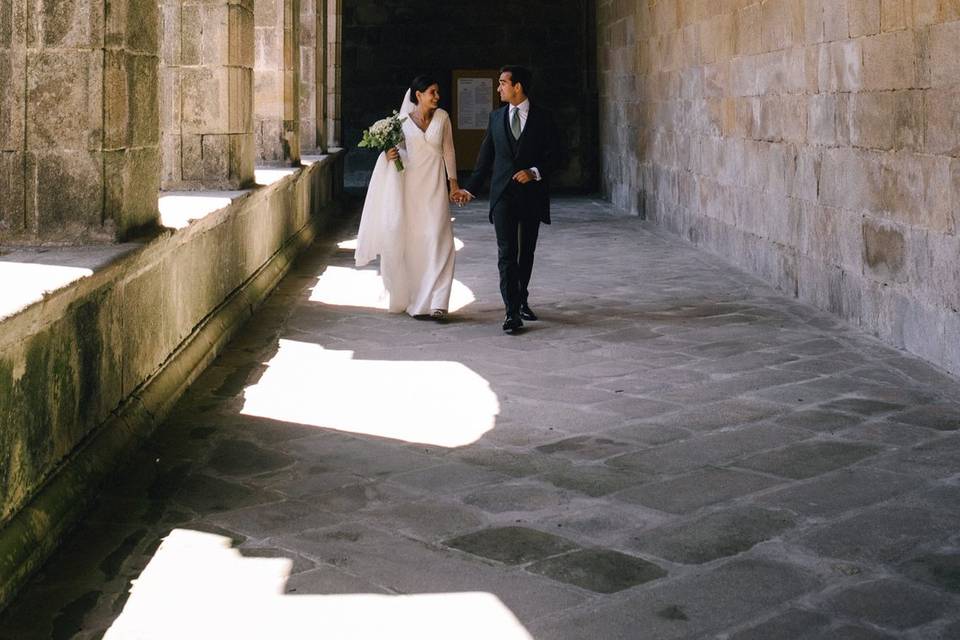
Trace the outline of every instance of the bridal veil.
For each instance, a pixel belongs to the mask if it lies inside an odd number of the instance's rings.
[[[386,158],[386,154],[380,153],[369,183],[359,230],[355,258],[356,266],[364,266],[373,260],[384,251],[402,250],[403,242],[399,235],[402,231],[403,187],[403,176]],[[410,89],[405,94],[399,113],[406,117],[416,107],[410,101]]]

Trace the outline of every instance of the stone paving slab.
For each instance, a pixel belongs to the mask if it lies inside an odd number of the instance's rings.
[[[856,561],[887,563],[896,563],[909,556],[926,546],[949,544],[960,529],[960,512],[926,508],[918,508],[902,503],[893,503],[864,511],[847,519],[832,522],[813,528],[799,537],[798,544],[823,556]]]
[[[150,616],[167,616],[177,587],[163,587],[157,575],[185,588],[218,580],[246,612],[275,607],[380,606],[369,615],[389,615],[419,597],[489,597],[533,638],[918,639],[960,637],[960,382],[809,307],[638,219],[617,216],[601,201],[573,198],[556,201],[555,224],[542,230],[530,302],[541,317],[516,336],[502,335],[493,232],[480,202],[456,211],[458,293],[449,321],[441,324],[387,314],[376,295],[376,268],[354,270],[351,251],[336,244],[351,238],[350,229],[311,248],[245,329],[181,399],[166,423],[109,484],[89,517],[0,619],[0,640],[117,638],[118,620],[150,625]],[[191,549],[217,549],[191,561]]]
[[[623,591],[616,602],[599,609],[583,609],[562,620],[553,620],[534,630],[535,637],[580,638],[630,638],[647,637],[661,639],[704,637],[756,615],[757,611],[781,605],[818,588],[821,584],[817,576],[802,568],[768,560],[740,559],[711,570],[692,572],[676,580],[649,584],[628,598]]]
[[[446,546],[510,565],[525,564],[578,549],[576,545],[560,537],[524,527],[503,527],[483,530],[446,541]]]
[[[771,638],[788,638],[801,639],[813,637],[829,624],[830,618],[823,614],[803,610],[791,609],[759,624],[735,633],[731,636],[729,640],[767,640]]]
[[[632,536],[628,544],[632,547],[647,554],[683,564],[701,564],[720,558],[737,555],[763,541],[777,536],[795,525],[795,518],[788,512],[749,507],[733,508],[716,511],[686,522],[676,523]]]
[[[620,499],[629,502],[634,502],[648,507],[675,514],[685,514],[692,513],[702,508],[761,492],[782,482],[767,476],[729,469],[706,467],[678,477],[625,490],[616,495]]]
[[[864,620],[869,623],[882,627],[904,630],[924,625],[939,618],[952,603],[950,598],[925,588],[899,580],[886,579],[855,586],[831,595],[825,601],[825,609],[846,616]]]
[[[809,437],[809,433],[796,429],[771,429],[768,425],[760,424],[706,434],[699,438],[670,443],[663,446],[648,449],[635,453],[627,453],[608,460],[608,464],[623,469],[633,469],[650,474],[675,474],[743,457],[757,450],[766,450]],[[758,456],[752,456],[738,465],[767,472],[781,471],[779,464],[771,471],[771,465],[757,460]]]
[[[535,563],[529,567],[530,571],[595,592],[606,594],[615,593],[641,584],[659,579],[667,575],[666,571],[650,562],[612,550],[581,549],[571,553],[545,559]]]
[[[815,477],[837,469],[843,468],[882,451],[879,447],[850,442],[849,441],[809,441],[791,445],[780,449],[754,455],[738,462],[740,467],[794,479],[802,479]]]

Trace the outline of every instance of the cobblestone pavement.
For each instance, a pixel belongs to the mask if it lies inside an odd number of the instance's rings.
[[[375,270],[354,271],[350,250],[319,244],[301,261],[241,334],[184,397],[167,423],[110,486],[92,515],[0,620],[1,638],[113,638],[258,637],[617,638],[960,638],[960,385],[957,380],[766,287],[763,283],[634,218],[615,217],[603,201],[568,199],[559,201],[554,224],[542,231],[530,303],[542,317],[518,337],[501,334],[493,233],[480,202],[458,212],[457,309],[446,324],[395,316],[376,308]]]

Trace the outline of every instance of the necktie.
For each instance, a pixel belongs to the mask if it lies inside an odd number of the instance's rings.
[[[511,119],[511,127],[512,133],[514,138],[518,140],[521,135],[522,131],[521,125],[521,121],[518,107],[513,107],[513,111]]]

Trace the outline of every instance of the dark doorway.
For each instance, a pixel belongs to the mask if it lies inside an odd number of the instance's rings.
[[[355,148],[362,131],[374,121],[398,109],[408,83],[418,73],[428,73],[439,79],[442,95],[441,108],[452,109],[452,70],[497,68],[504,64],[522,64],[532,68],[536,80],[532,98],[552,111],[563,136],[564,167],[553,182],[556,189],[571,192],[594,192],[598,168],[597,127],[595,8],[595,0],[571,0],[563,2],[450,0],[443,3],[421,0],[384,3],[378,0],[343,0],[342,103],[343,143],[350,151],[346,164],[346,187],[361,188],[367,184],[377,154]]]

